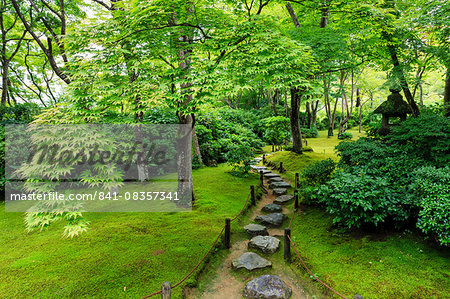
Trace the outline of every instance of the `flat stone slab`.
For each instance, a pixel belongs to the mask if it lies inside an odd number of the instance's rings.
[[[278,227],[279,226],[282,224],[285,216],[281,213],[272,213],[270,214],[264,215],[260,215],[255,218],[255,222],[256,221],[262,224],[272,226]]]
[[[270,179],[269,177],[269,181],[270,183],[277,182],[283,182],[283,179],[280,177],[271,177]]]
[[[292,186],[288,183],[283,181],[279,182],[275,182],[271,183],[269,187],[273,189],[278,188],[289,188]]]
[[[268,254],[272,254],[278,250],[280,243],[280,242],[277,238],[270,236],[255,236],[250,240],[248,244],[248,248],[252,249],[256,249],[261,251],[264,253]]]
[[[292,294],[292,290],[276,275],[262,275],[250,281],[244,286],[243,295],[244,297],[254,299],[288,299]]]
[[[264,174],[264,177],[268,178],[279,177],[280,177],[279,174],[273,173],[266,173],[268,174]]]
[[[275,212],[281,212],[283,207],[278,204],[271,203],[263,207],[262,210],[264,212],[274,213]]]
[[[238,258],[233,260],[232,262],[232,266],[234,270],[239,270],[239,269],[243,268],[249,271],[252,271],[257,269],[270,268],[272,267],[272,263],[255,253],[251,252],[246,252],[243,254]]]
[[[270,172],[272,171],[266,169],[262,170],[259,170],[263,172],[263,175],[266,174],[272,173]]]
[[[292,195],[280,195],[282,196],[278,196],[273,202],[273,203],[278,204],[285,204],[291,200],[292,200],[294,196]]]
[[[251,165],[251,168],[258,171],[262,170],[266,170],[268,168],[265,166],[261,166]]]
[[[254,236],[262,235],[264,236],[268,235],[268,232],[266,227],[262,225],[258,224],[249,224],[245,226],[244,227],[244,228],[249,235]]]
[[[273,189],[273,194],[278,195],[285,195],[287,193],[287,189],[285,188],[277,188]]]

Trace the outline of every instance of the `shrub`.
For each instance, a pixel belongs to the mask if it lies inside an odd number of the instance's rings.
[[[414,193],[420,204],[420,210],[418,216],[417,227],[425,233],[430,234],[435,237],[440,244],[450,246],[450,167],[438,169],[431,166],[418,168],[414,173],[415,178],[411,186]]]
[[[316,127],[312,127],[311,129],[305,128],[301,128],[302,137],[305,138],[317,138],[319,135],[319,133]]]
[[[343,140],[352,139],[353,137],[353,135],[349,132],[342,132],[342,133],[338,135],[338,139]]]
[[[226,158],[229,165],[232,165],[234,171],[245,174],[251,169],[250,164],[253,159],[253,155],[254,155],[253,151],[251,147],[245,144],[238,145],[232,145],[231,150],[226,153]]]
[[[275,116],[263,119],[265,126],[264,138],[266,139],[268,143],[275,145],[280,145],[284,143],[288,139],[290,135],[290,122],[288,118],[281,116]]]
[[[402,194],[400,194],[390,187],[388,181],[383,178],[373,176],[362,170],[357,174],[346,172],[337,172],[334,178],[330,180],[327,184],[321,186],[318,191],[320,197],[320,201],[326,205],[327,212],[334,216],[333,222],[343,224],[350,228],[359,228],[364,225],[377,226],[391,218],[401,223],[407,219],[408,214],[405,210],[402,200]]]
[[[410,117],[399,126],[392,127],[391,132],[385,138],[388,143],[392,146],[401,147],[412,155],[422,158],[436,165],[439,165],[450,162],[450,118],[424,110],[418,118]]]
[[[330,178],[335,169],[336,164],[333,160],[329,159],[322,160],[318,162],[308,165],[303,172],[303,176],[305,179],[306,184],[310,186],[319,185],[326,183]]]
[[[341,158],[339,162],[339,167],[362,165],[367,165],[375,160],[382,161],[388,156],[386,147],[381,141],[365,138],[361,138],[356,141],[348,142],[343,142],[339,143],[336,147],[338,154]]]

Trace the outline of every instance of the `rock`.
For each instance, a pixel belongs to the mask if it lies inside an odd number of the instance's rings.
[[[272,213],[270,214],[264,215],[260,215],[255,218],[255,220],[263,224],[271,226],[276,226],[276,227],[280,226],[283,222],[285,216],[281,213]]]
[[[282,206],[281,206],[277,204],[272,203],[267,205],[262,208],[262,211],[267,212],[273,213],[276,212],[281,212],[282,210]]]
[[[261,166],[251,165],[251,168],[259,172],[261,170],[265,170],[268,168],[264,166]]]
[[[243,296],[247,298],[257,299],[288,299],[292,294],[292,290],[276,275],[262,275],[252,280],[245,285],[243,292]]]
[[[266,169],[265,169],[261,171],[263,172],[263,176],[264,174],[268,174],[272,172],[271,171]],[[259,171],[258,170],[258,172],[259,172]]]
[[[283,181],[279,182],[275,182],[271,183],[269,187],[273,189],[278,188],[289,188],[292,186],[288,183]]]
[[[293,195],[282,195],[278,197],[273,201],[273,203],[278,204],[285,204],[291,200],[292,198],[293,200]]]
[[[270,179],[269,177],[269,181],[270,183],[277,182],[281,182],[284,180],[280,177],[271,177]]]
[[[287,189],[285,188],[277,188],[273,189],[273,194],[278,195],[283,195],[287,193]]]
[[[263,159],[260,157],[256,157],[258,158],[254,158],[254,160],[259,162],[260,161]]]
[[[272,263],[269,261],[263,258],[257,254],[252,252],[246,252],[243,254],[238,258],[233,260],[232,262],[232,266],[234,270],[238,270],[242,268],[244,268],[249,271],[255,270],[258,269],[268,268],[272,267]]]
[[[248,244],[248,248],[255,249],[257,249],[267,254],[271,254],[277,251],[278,247],[279,249],[280,242],[277,238],[270,236],[255,236],[250,240]]]
[[[268,173],[263,176],[267,178],[280,177],[279,174],[273,173]]]
[[[265,236],[268,235],[268,232],[266,227],[262,225],[258,224],[249,224],[245,226],[244,227],[244,228],[249,235],[254,236],[261,235]]]

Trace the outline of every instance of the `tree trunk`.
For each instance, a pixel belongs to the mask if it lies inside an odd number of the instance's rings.
[[[301,91],[297,88],[291,88],[291,108],[290,115],[291,133],[293,141],[293,152],[298,153],[302,153],[302,139],[300,127],[299,122],[299,110],[301,94],[300,93]]]
[[[303,123],[309,128],[310,128],[311,124],[311,117],[310,106],[310,102],[306,102],[306,105],[304,119]]]
[[[194,126],[192,131],[192,135],[193,143],[194,153],[197,157],[197,160],[198,158],[200,164],[203,164],[202,157],[198,140],[195,129],[195,126]]]
[[[6,105],[8,94],[8,62],[7,60],[2,58],[2,90],[1,101],[1,105]]]
[[[311,106],[311,112],[310,127],[311,129],[311,126],[317,127],[317,114],[319,102],[319,100],[315,100],[317,101],[312,101]]]
[[[394,72],[399,80],[404,93],[406,99],[412,110],[413,116],[417,117],[420,113],[419,109],[410,90],[406,79],[404,73],[402,66],[400,64],[397,54],[397,49],[392,40],[391,35],[386,32],[382,33],[384,39],[387,41],[387,45],[391,58],[394,68]]]
[[[444,93],[444,112],[445,116],[450,117],[450,69],[447,69],[446,76],[445,86]]]

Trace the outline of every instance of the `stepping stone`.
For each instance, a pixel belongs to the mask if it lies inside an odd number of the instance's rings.
[[[255,253],[251,252],[246,252],[243,254],[238,258],[233,260],[232,262],[232,266],[234,270],[238,270],[242,268],[244,268],[249,271],[266,268],[270,268],[272,267],[272,263]]]
[[[263,171],[262,169],[263,175],[271,173],[271,171],[266,169],[264,169]]]
[[[285,204],[295,197],[292,195],[282,195],[278,197],[273,201],[273,203],[278,204]]]
[[[255,158],[254,159],[254,160],[259,162],[260,161],[263,159],[259,157]]]
[[[263,175],[265,176],[263,177],[269,178],[280,177],[279,174],[273,173],[268,173]]]
[[[255,221],[259,222],[262,224],[272,226],[276,226],[276,227],[280,226],[283,222],[285,216],[281,213],[273,213],[265,215],[260,215],[255,218]]]
[[[243,296],[247,298],[256,299],[288,299],[292,294],[292,290],[276,275],[262,275],[252,280],[245,285],[243,292]]]
[[[271,183],[269,187],[272,189],[279,188],[289,188],[292,186],[288,183],[283,181],[279,182],[275,182]]]
[[[267,254],[272,254],[278,250],[280,243],[280,242],[277,238],[270,236],[255,236],[249,241],[248,246],[249,249],[257,249]]]
[[[270,179],[269,177],[269,181],[270,183],[277,182],[281,182],[284,180],[280,177],[271,177]]]
[[[287,189],[285,188],[277,188],[273,189],[273,194],[278,195],[285,195],[287,193]]]
[[[245,226],[244,227],[244,228],[249,235],[254,236],[261,235],[265,236],[268,235],[268,232],[266,227],[262,225],[258,224],[249,224]]]
[[[251,165],[251,168],[258,171],[262,170],[266,170],[268,168],[265,166],[259,166]]]
[[[263,207],[262,210],[264,212],[274,213],[275,212],[281,212],[283,207],[277,204],[272,203]]]

